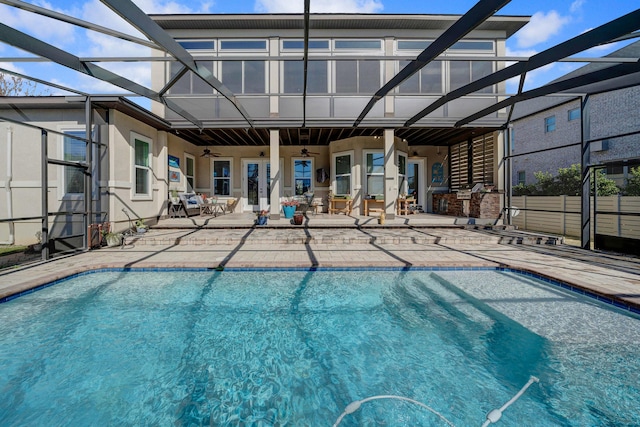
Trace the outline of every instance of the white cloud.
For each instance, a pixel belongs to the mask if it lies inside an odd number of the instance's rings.
[[[586,0],[576,0],[571,3],[570,8],[570,12],[573,13],[581,13],[583,9],[583,5],[585,4]]]
[[[313,13],[378,13],[382,11],[384,7],[381,1],[375,0],[323,0],[310,3],[310,11]],[[254,8],[256,12],[265,13],[302,13],[304,10],[303,0],[256,0]]]
[[[4,24],[10,27],[14,28],[55,46],[63,46],[71,44],[75,42],[75,27],[69,24],[20,9],[4,5],[0,5],[0,15]],[[61,13],[66,11],[55,8],[49,3],[42,2],[37,5],[47,9]]]
[[[533,46],[546,41],[553,36],[559,33],[563,27],[571,20],[567,17],[560,16],[554,9],[546,14],[543,12],[536,12],[532,17],[529,23],[518,32],[515,35],[518,47],[525,48]]]

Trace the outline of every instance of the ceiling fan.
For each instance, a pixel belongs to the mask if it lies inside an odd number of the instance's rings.
[[[209,148],[205,148],[201,157],[210,158],[215,157],[219,157],[220,155],[220,153],[212,153]]]
[[[319,155],[319,153],[307,151],[309,150],[305,147],[300,151],[301,156],[305,157],[309,157],[311,155]]]

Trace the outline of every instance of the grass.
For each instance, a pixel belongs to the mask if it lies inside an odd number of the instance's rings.
[[[27,248],[26,246],[11,245],[9,246],[0,246],[0,256],[7,255],[24,252]]]

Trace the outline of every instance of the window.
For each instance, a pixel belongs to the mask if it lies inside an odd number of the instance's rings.
[[[556,123],[555,116],[553,116],[545,118],[545,131],[546,133],[550,132],[555,131],[556,127]]]
[[[302,93],[304,84],[304,73],[302,61],[284,61],[283,66],[283,92],[288,94],[295,93]],[[308,94],[328,93],[327,73],[328,65],[327,61],[317,61],[309,60],[307,69],[308,73],[307,90]]]
[[[213,160],[213,194],[216,196],[231,196],[231,160],[227,159],[218,159]]]
[[[304,50],[304,40],[284,40],[282,46],[283,50]],[[329,49],[329,40],[309,40],[308,47],[309,50],[321,49],[325,49],[325,50]]]
[[[449,49],[452,50],[484,50],[493,51],[493,42],[489,41],[460,41],[453,44]]]
[[[572,121],[575,120],[580,119],[581,115],[580,110],[580,108],[575,108],[568,111],[568,121]]]
[[[193,192],[195,189],[195,157],[191,155],[185,153],[185,177],[187,184],[187,192]]]
[[[381,40],[336,40],[334,45],[336,50],[343,49],[359,50],[364,49],[381,49]]]
[[[368,195],[384,195],[384,155],[383,151],[376,151],[374,152],[369,152],[365,153],[366,164],[365,165],[366,176],[365,181],[366,186],[365,190]]]
[[[215,41],[211,40],[181,40],[177,42],[185,49],[190,50],[215,50]]]
[[[450,73],[450,90],[455,90],[492,73],[493,71],[493,66],[491,61],[449,61]],[[490,86],[477,91],[481,93],[489,93],[493,92],[492,86]]]
[[[189,71],[183,75],[171,86],[170,91],[171,95],[182,94],[213,94],[213,88],[207,83],[193,72]],[[170,66],[170,77],[172,78],[177,75],[177,73],[181,71],[183,67],[181,63],[177,62],[172,62]],[[198,61],[198,64],[206,69],[213,74],[213,62],[209,61]]]
[[[401,40],[397,42],[397,50],[419,50],[421,51],[427,48],[433,41],[419,40]]]
[[[132,134],[134,176],[134,196],[146,196],[151,197],[151,180],[152,176],[151,165],[151,155],[152,151],[151,146],[151,140],[140,135]]]
[[[84,179],[84,169],[71,166],[64,166],[64,191],[65,195],[84,195],[85,186]],[[65,136],[63,142],[63,160],[75,162],[86,162],[86,143],[85,141]],[[78,131],[64,131],[65,135],[69,135],[81,138],[85,138],[86,134],[85,131],[76,130]]]
[[[525,185],[526,183],[526,172],[524,171],[518,171],[518,179],[517,184],[520,185]]]
[[[407,157],[405,153],[398,153],[398,188],[400,194],[408,194],[407,168]]]
[[[334,154],[335,191],[335,195],[351,195],[351,182],[352,160],[352,155],[347,153]]]
[[[266,40],[221,40],[220,43],[220,50],[266,50]]]
[[[294,165],[293,164],[294,175],[293,180],[294,188],[294,195],[298,196],[308,192],[313,192],[312,183],[313,159],[309,158],[302,159],[293,159]]]
[[[222,83],[229,88],[230,91],[236,94],[243,93],[266,93],[266,84],[265,61],[223,61],[221,64],[222,69],[221,71]]]
[[[433,61],[424,67],[400,85],[399,90],[400,93],[442,93],[442,61]],[[411,62],[409,61],[399,61],[400,69],[402,69]]]
[[[336,93],[375,93],[380,87],[380,61],[351,60],[336,61]]]

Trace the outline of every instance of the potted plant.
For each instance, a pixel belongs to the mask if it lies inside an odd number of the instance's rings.
[[[296,212],[293,217],[293,223],[296,225],[302,225],[304,218],[304,216],[302,212]]]
[[[267,223],[268,215],[268,211],[266,210],[262,210],[257,213],[256,225],[266,225]]]
[[[282,202],[284,217],[288,219],[289,219],[293,218],[294,214],[299,203],[297,200],[291,199],[287,199],[283,201]]]
[[[180,204],[180,200],[178,195],[178,191],[175,189],[171,189],[170,191],[171,197],[170,195],[170,200],[173,205],[178,205]]]
[[[107,233],[103,233],[103,237],[108,247],[112,247],[119,246],[122,244],[122,240],[123,236],[122,233],[110,232],[105,232]]]
[[[134,224],[136,228],[136,232],[140,234],[143,233],[145,233],[147,230],[147,226],[142,218],[140,218],[136,220]]]

